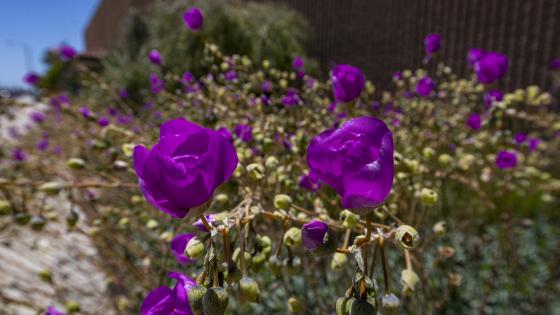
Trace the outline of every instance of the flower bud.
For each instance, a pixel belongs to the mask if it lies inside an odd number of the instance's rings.
[[[70,209],[70,211],[67,217],[66,218],[66,222],[68,227],[73,228],[77,224],[79,217],[78,213],[73,209]]]
[[[27,225],[30,221],[32,216],[27,213],[17,213],[14,215],[14,219],[17,225]]]
[[[78,302],[74,301],[71,300],[71,301],[66,302],[65,307],[68,313],[73,313],[80,312],[81,307],[80,306]]]
[[[398,314],[398,312],[400,305],[400,301],[398,297],[396,295],[392,294],[386,294],[382,297],[381,304],[381,313],[384,315],[394,315]]]
[[[301,273],[302,266],[302,262],[300,257],[294,256],[291,260],[287,260],[285,266],[286,264],[286,271],[289,273],[287,274],[296,275]]]
[[[0,200],[0,215],[7,215],[11,213],[12,211],[11,203],[6,200]]]
[[[292,202],[292,200],[290,196],[285,194],[276,194],[274,198],[274,206],[275,208],[285,210],[289,208]]]
[[[265,169],[263,165],[256,163],[252,163],[247,166],[246,169],[249,174],[250,177],[255,180],[261,180],[264,176]]]
[[[404,269],[401,273],[401,277],[402,293],[405,295],[411,295],[415,290],[416,285],[419,281],[419,277],[418,276],[413,270],[409,269]]]
[[[151,219],[147,221],[146,226],[148,229],[152,230],[158,227],[159,225],[159,224],[156,220],[152,219]]]
[[[266,168],[270,170],[274,170],[277,166],[278,168],[279,163],[278,159],[274,156],[270,156],[266,159],[265,164]]]
[[[192,237],[187,243],[187,245],[185,249],[185,256],[186,256],[192,259],[195,259],[203,255],[205,251],[205,248],[204,244],[196,237]]]
[[[288,307],[288,310],[290,313],[297,314],[304,312],[305,308],[305,307],[301,301],[295,297],[293,297],[293,296],[289,298],[287,303]]]
[[[404,164],[407,170],[411,173],[415,173],[418,171],[419,165],[419,161],[414,159],[405,159],[404,162]]]
[[[240,256],[241,251],[239,247],[234,250],[232,257],[232,259],[238,264],[236,265],[241,265]],[[244,260],[247,268],[250,268],[251,266],[252,261],[252,257],[250,253],[246,251],[244,253]]]
[[[215,198],[216,201],[221,204],[225,204],[227,203],[229,199],[228,195],[224,193],[219,193],[221,194],[217,194]]]
[[[328,225],[318,220],[312,220],[302,226],[301,231],[301,235],[303,243],[305,248],[312,251],[318,248],[324,244],[327,240],[328,236]]]
[[[132,157],[134,150],[135,144],[131,143],[126,143],[121,146],[121,149],[126,157]]]
[[[38,216],[33,216],[30,221],[31,227],[33,230],[38,231],[42,230],[45,225],[47,221],[44,216],[40,215],[36,215]]]
[[[193,313],[198,315],[202,313],[203,309],[203,299],[207,291],[207,288],[203,286],[199,285],[195,285],[195,286],[189,289],[188,292],[188,299],[191,309]]]
[[[343,226],[349,229],[354,229],[357,225],[359,223],[359,219],[360,219],[359,215],[353,213],[348,210],[343,210],[340,215],[340,216],[343,220]]]
[[[228,307],[229,297],[225,289],[221,287],[213,287],[208,289],[204,296],[202,301],[203,311],[205,315],[223,315]]]
[[[408,225],[402,225],[397,228],[395,234],[395,238],[398,242],[401,247],[405,249],[411,249],[415,247],[418,243],[419,239],[419,235],[417,231],[412,227]]]
[[[449,273],[448,276],[449,284],[456,287],[460,286],[462,283],[462,278],[461,274],[457,273]]]
[[[437,194],[434,190],[427,188],[422,188],[421,193],[420,191],[421,199],[422,203],[427,206],[431,206],[435,204],[436,203],[438,199],[438,195]]]
[[[453,159],[449,154],[440,154],[438,158],[438,162],[443,165],[445,166],[450,165]]]
[[[246,276],[241,279],[239,283],[240,295],[241,300],[245,302],[254,303],[259,303],[260,295],[259,287],[256,281],[249,277]]]
[[[334,271],[339,271],[344,266],[348,259],[347,258],[346,254],[335,252],[331,261],[331,269]]]
[[[62,190],[63,186],[61,183],[55,182],[49,182],[42,184],[38,189],[41,191],[45,192],[48,195],[56,195]]]
[[[47,283],[52,283],[52,276],[53,276],[51,271],[49,270],[41,270],[38,275],[39,275],[40,280]]]
[[[337,300],[336,307],[336,315],[347,315],[349,314],[350,306],[352,303],[354,299],[353,297],[347,298],[349,297],[342,297]]]
[[[349,315],[366,315],[377,314],[377,304],[374,298],[368,296],[366,299],[357,299],[353,300],[350,309]]]
[[[436,153],[435,150],[429,147],[427,147],[423,149],[422,153],[424,158],[427,159],[431,159],[435,154]]]
[[[444,221],[439,221],[434,225],[432,229],[435,235],[436,234],[438,236],[444,236],[447,231],[447,223]]]
[[[67,166],[71,169],[80,169],[84,168],[85,164],[85,162],[83,159],[79,158],[70,158],[67,162]]]
[[[296,246],[301,244],[302,242],[302,235],[300,229],[296,228],[297,227],[292,227],[285,232],[283,239],[284,244],[288,246]]]

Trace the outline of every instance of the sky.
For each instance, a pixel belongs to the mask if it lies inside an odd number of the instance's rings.
[[[43,55],[48,48],[55,47],[64,42],[74,47],[79,51],[83,51],[85,47],[83,34],[87,25],[97,6],[99,0],[0,0],[0,87],[25,87],[21,77],[30,70],[41,73],[45,70],[45,66],[42,62]],[[25,50],[29,51],[31,56],[30,61],[26,63]],[[24,49],[25,45],[29,49]]]

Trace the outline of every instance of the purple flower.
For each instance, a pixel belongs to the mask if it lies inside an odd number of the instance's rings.
[[[249,125],[243,124],[239,124],[235,127],[234,132],[238,139],[242,140],[244,142],[250,142],[253,140],[252,127]]]
[[[188,299],[188,291],[197,284],[195,280],[190,278],[183,274],[176,272],[169,272],[168,277],[178,280],[174,288],[174,289],[164,286],[159,287],[151,292],[145,297],[141,307],[141,315],[193,315]]]
[[[272,92],[273,87],[273,83],[271,81],[265,80],[261,85],[261,91],[264,93],[268,93]]]
[[[204,232],[209,232],[209,231],[203,223],[201,219],[199,219],[192,225],[195,226],[199,231]],[[212,214],[207,214],[205,215],[204,215],[207,221],[211,226],[214,221],[215,221],[215,216]]]
[[[46,138],[39,140],[36,144],[36,148],[39,150],[44,151],[48,148],[49,144],[49,139],[47,138]]]
[[[365,77],[359,68],[343,64],[341,65],[337,65],[332,72],[332,86],[335,100],[339,102],[349,102],[359,97],[365,86]]]
[[[299,185],[304,188],[310,191],[316,191],[320,189],[321,185],[318,178],[316,174],[312,172],[308,173],[310,174],[301,175],[299,178]]]
[[[483,97],[484,103],[486,108],[490,108],[495,102],[499,102],[503,100],[503,94],[504,93],[499,90],[495,89],[489,91],[485,93]]]
[[[26,160],[27,159],[27,155],[23,149],[21,148],[15,148],[11,151],[11,155],[13,159],[19,162],[22,162]]]
[[[286,92],[282,98],[282,104],[289,107],[294,106],[300,104],[301,100],[298,94],[296,89],[291,88],[286,91]]]
[[[468,53],[467,58],[468,62],[470,65],[474,65],[485,53],[484,50],[483,50],[479,48],[471,48]]]
[[[440,50],[441,46],[441,38],[439,34],[432,33],[432,34],[427,35],[427,36],[424,41],[425,47],[425,49],[428,54],[432,54],[437,52]]]
[[[97,123],[99,126],[104,127],[108,126],[110,123],[110,122],[109,118],[105,117],[106,116],[102,116],[98,118]]]
[[[77,54],[75,49],[73,47],[64,44],[59,47],[59,53],[61,58],[65,60],[69,60],[74,59],[74,58],[76,55]]]
[[[118,113],[118,109],[113,107],[109,107],[107,110],[107,113],[111,116],[116,116]]]
[[[328,229],[328,225],[318,220],[312,220],[302,226],[301,231],[301,235],[303,244],[306,249],[312,251],[318,248],[323,245],[326,241],[325,237],[327,236]]]
[[[128,125],[132,122],[133,118],[131,115],[119,115],[117,118],[117,123],[121,125]]]
[[[49,306],[49,307],[46,312],[45,315],[66,315],[63,313],[53,306]]]
[[[555,58],[557,59],[553,59],[550,65],[550,68],[553,70],[560,70],[560,58]]]
[[[514,138],[515,142],[519,145],[523,144],[527,140],[527,136],[526,134],[522,132],[519,132],[515,134]]]
[[[193,83],[194,79],[194,77],[192,73],[187,71],[188,72],[184,72],[182,78],[181,82],[185,85],[189,85],[189,84]]]
[[[159,94],[165,87],[165,82],[161,79],[160,79],[156,73],[152,73],[149,78],[150,82],[150,88],[152,93],[155,94]]]
[[[189,241],[195,237],[195,234],[189,233],[181,234],[174,237],[170,244],[171,250],[177,261],[181,264],[189,264],[195,262],[189,257],[185,256],[185,250],[187,245]]]
[[[403,79],[403,76],[401,71],[397,71],[393,73],[392,78],[395,81],[399,81]]]
[[[477,76],[479,82],[486,84],[490,84],[500,79],[507,73],[509,62],[507,56],[503,54],[495,52],[485,52],[479,59],[474,62],[474,70]]]
[[[82,115],[83,117],[87,119],[88,118],[91,116],[91,110],[90,112],[89,108],[85,107],[81,107],[79,110],[79,111]]]
[[[293,68],[298,71],[302,71],[304,66],[304,63],[302,58],[300,57],[295,57],[292,63]]]
[[[38,75],[34,72],[30,72],[24,75],[26,76],[23,77],[23,81],[28,84],[32,85],[36,85],[38,84],[40,79]]]
[[[233,143],[233,137],[231,133],[227,128],[223,127],[222,127],[218,129],[217,128],[217,133],[218,132],[223,136],[230,142]]]
[[[234,81],[238,78],[237,72],[234,70],[230,70],[224,74],[224,77],[225,81],[229,82]]]
[[[423,96],[430,96],[434,90],[435,90],[436,86],[433,80],[428,76],[423,76],[418,82],[416,86],[416,91],[418,95]]]
[[[177,218],[184,218],[189,212],[190,208],[197,207],[203,204],[210,198],[217,187],[227,181],[232,175],[238,164],[238,160],[235,148],[222,134],[214,130],[197,125],[182,118],[168,121],[161,126],[159,142],[150,151],[142,145],[136,146],[134,150],[134,164],[141,190],[149,203],[160,210]]]
[[[467,125],[472,129],[475,130],[479,130],[481,127],[481,116],[478,114],[471,114],[468,119],[467,121]]]
[[[29,114],[31,115],[29,115],[32,120],[37,123],[41,123],[45,121],[46,117],[46,115],[42,112],[36,111],[34,111]]]
[[[126,88],[121,88],[119,91],[119,96],[121,100],[124,100],[128,98],[128,92]]]
[[[160,66],[163,62],[162,57],[159,51],[155,49],[152,49],[149,53],[148,57],[149,59],[152,64]]]
[[[517,163],[517,156],[515,152],[511,151],[507,151],[503,150],[505,151],[500,151],[497,156],[495,162],[497,167],[501,169],[508,169],[516,167]]]
[[[194,31],[195,31],[201,28],[203,24],[204,18],[202,11],[198,8],[197,7],[194,7],[190,8],[184,13],[183,18],[184,22],[188,28]]]
[[[308,148],[307,155],[307,161],[311,171],[315,173],[321,181],[333,187],[342,198],[342,205],[346,208],[368,208],[380,206],[389,195],[393,181],[394,170],[392,133],[384,122],[374,117],[359,117],[349,121],[337,129],[330,129],[313,138]]]
[[[537,150],[541,142],[542,141],[538,138],[531,138],[528,143],[529,149],[530,151],[534,151]]]

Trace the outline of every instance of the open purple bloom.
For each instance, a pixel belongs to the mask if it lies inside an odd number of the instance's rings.
[[[160,79],[158,75],[156,73],[152,73],[149,78],[150,82],[150,88],[152,93],[154,94],[158,94],[162,91],[163,91],[165,87],[165,84],[164,80]]]
[[[475,130],[479,130],[481,127],[481,121],[482,123],[481,116],[478,114],[471,114],[468,119],[467,121],[467,125],[472,129]]]
[[[34,72],[30,72],[26,74],[25,75],[23,79],[24,82],[31,85],[36,85],[38,84],[40,79],[38,75]]]
[[[74,58],[76,55],[77,54],[75,49],[73,47],[64,44],[59,47],[59,53],[61,58],[65,60],[69,60],[74,59]]]
[[[36,111],[34,111],[30,113],[30,117],[33,121],[37,123],[41,123],[45,121],[46,117],[46,115],[42,112]]]
[[[330,129],[313,138],[308,148],[307,155],[307,161],[311,171],[315,173],[320,180],[335,189],[342,198],[342,205],[346,208],[367,208],[376,207],[382,204],[390,193],[393,181],[394,170],[392,133],[384,122],[374,117],[359,117],[349,121],[337,129]]]
[[[56,308],[54,306],[50,306],[47,310],[45,314],[46,315],[65,315],[64,313],[60,311]]]
[[[541,142],[542,141],[538,138],[531,138],[528,143],[528,146],[530,151],[534,151],[537,150]]]
[[[195,7],[191,7],[193,8],[190,8],[184,13],[183,18],[184,22],[188,28],[194,31],[199,30],[202,26],[204,21],[204,17],[202,12],[200,8]]]
[[[300,57],[295,57],[292,63],[292,67],[296,70],[301,71],[303,70],[304,64],[303,59]]]
[[[225,81],[230,82],[235,81],[238,77],[237,72],[234,70],[230,70],[224,74],[224,77]]]
[[[341,65],[337,65],[332,72],[332,86],[335,100],[339,102],[349,102],[359,97],[365,86],[365,77],[359,68],[343,64]]]
[[[109,118],[105,117],[106,116],[102,116],[98,118],[97,123],[99,126],[104,127],[108,126],[110,123],[110,122]]]
[[[318,220],[312,220],[302,226],[301,231],[302,241],[305,248],[312,251],[318,248],[325,243],[326,239],[325,238],[327,234],[328,230],[328,225]]]
[[[428,76],[423,76],[418,82],[416,86],[416,92],[421,96],[430,96],[434,90],[435,90],[436,86],[433,80]]]
[[[83,117],[87,119],[88,118],[91,116],[91,110],[90,112],[89,108],[85,107],[81,107],[79,110],[80,114],[82,114]]]
[[[496,160],[495,162],[497,167],[501,169],[508,169],[513,168],[517,166],[517,157],[516,153],[512,151],[508,151],[504,150],[505,151],[500,151],[497,155]]]
[[[485,53],[484,50],[483,50],[479,48],[471,48],[469,51],[467,56],[468,62],[470,65],[474,65]]]
[[[234,132],[236,136],[236,137],[244,142],[249,142],[253,140],[252,127],[249,125],[243,124],[239,124],[235,127]]]
[[[527,140],[527,136],[526,134],[522,132],[519,132],[515,134],[514,138],[515,142],[519,145],[523,144]]]
[[[321,185],[318,178],[316,174],[312,172],[308,173],[310,174],[306,174],[299,177],[299,183],[300,187],[304,188],[310,191],[316,191],[320,189]]]
[[[282,104],[289,107],[294,106],[300,104],[301,100],[298,94],[296,89],[290,88],[286,91],[286,92],[282,98]]]
[[[427,36],[424,41],[426,53],[431,54],[435,53],[439,51],[441,47],[441,36],[438,34],[433,33],[428,35]]]
[[[185,85],[189,85],[194,82],[194,76],[191,72],[187,71],[185,73],[184,71],[181,82]]]
[[[49,140],[48,138],[44,138],[40,140],[36,143],[36,148],[41,151],[45,151],[48,148],[49,144]]]
[[[145,297],[141,307],[141,315],[193,315],[188,299],[188,291],[197,284],[195,280],[177,272],[168,272],[168,277],[176,279],[177,283],[173,289],[165,286],[159,287],[152,291]]]
[[[27,155],[23,149],[21,148],[15,148],[11,151],[11,155],[13,159],[19,162],[22,162],[26,160],[27,159]]]
[[[173,239],[170,244],[171,250],[177,261],[181,264],[189,264],[195,262],[189,257],[185,256],[185,250],[188,243],[191,239],[195,237],[195,235],[191,233],[182,234],[176,235]]]
[[[495,52],[485,52],[479,59],[474,62],[474,69],[478,79],[478,81],[484,84],[490,84],[502,78],[507,72],[509,64],[508,57],[503,54]]]
[[[177,218],[182,218],[186,216],[191,208],[200,206],[210,198],[217,187],[225,182],[231,177],[237,166],[238,162],[236,151],[231,142],[218,131],[200,126],[184,119],[180,118],[168,121],[161,126],[159,142],[150,150],[141,145],[136,146],[134,150],[134,164],[141,190],[149,203],[160,210]]]
[[[149,52],[148,57],[149,59],[152,64],[160,66],[163,62],[163,60],[161,55],[159,51],[155,49],[153,49]]]
[[[218,129],[217,128],[217,132],[221,134],[224,137],[230,142],[233,143],[233,137],[231,133],[227,128],[223,127],[222,127]]]
[[[489,91],[485,93],[483,97],[484,103],[486,108],[490,108],[495,102],[499,102],[503,100],[503,92],[499,90],[495,89]]]
[[[204,232],[209,232],[209,231],[203,223],[201,219],[199,219],[192,225],[195,226],[199,231]],[[215,220],[215,216],[212,214],[207,214],[205,215],[204,215],[208,223],[212,224]]]

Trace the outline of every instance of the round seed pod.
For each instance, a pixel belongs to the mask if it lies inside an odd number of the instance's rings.
[[[209,315],[223,315],[228,307],[229,297],[225,289],[221,287],[214,287],[207,290],[203,298],[202,305],[204,314]]]
[[[386,294],[382,297],[381,304],[381,313],[384,315],[393,315],[398,314],[398,311],[400,307],[400,301],[396,295],[392,294]]]
[[[193,287],[188,291],[188,299],[191,309],[194,313],[198,315],[202,313],[203,309],[203,299],[207,291],[206,287],[199,285],[197,285]]]
[[[395,235],[395,238],[401,247],[405,249],[411,249],[415,247],[418,243],[419,239],[419,235],[417,231],[412,227],[408,225],[402,225],[397,228]]]
[[[290,196],[285,194],[279,194],[274,196],[274,207],[278,209],[285,210],[289,208],[292,202],[292,200]]]
[[[300,245],[302,242],[301,230],[295,227],[292,227],[285,232],[283,239],[284,243],[288,246],[293,246]]]
[[[260,296],[260,292],[259,287],[257,282],[251,278],[244,276],[239,282],[240,297],[242,301],[252,303],[259,303]]]
[[[0,200],[0,215],[7,215],[11,213],[12,212],[12,208],[10,203],[6,200]]]
[[[420,195],[422,203],[427,206],[431,206],[435,204],[436,203],[438,199],[438,195],[437,194],[434,190],[427,188],[422,188]]]
[[[293,314],[296,314],[301,313],[304,311],[305,307],[302,302],[298,299],[292,296],[292,297],[289,298],[287,303],[288,305],[288,311]]]
[[[371,298],[372,297],[367,297],[367,299],[355,299],[352,303],[350,309],[349,315],[373,315],[377,314],[377,307],[375,299]]]

